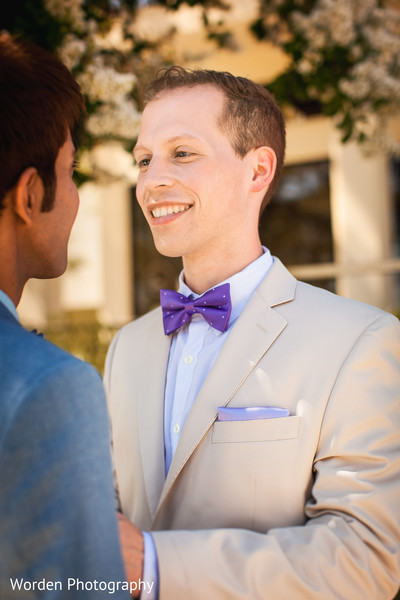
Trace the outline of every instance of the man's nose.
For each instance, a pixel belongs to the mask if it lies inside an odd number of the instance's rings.
[[[173,181],[167,162],[161,158],[158,158],[153,156],[143,177],[143,182],[144,188],[148,190],[164,186],[171,186]]]

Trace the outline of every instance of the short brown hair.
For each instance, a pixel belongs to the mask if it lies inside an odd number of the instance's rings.
[[[22,172],[29,167],[35,167],[43,181],[45,192],[42,211],[50,211],[54,202],[55,182],[55,162],[60,148],[66,141],[68,130],[73,133],[84,110],[84,100],[79,87],[68,70],[57,57],[34,44],[28,43],[11,36],[7,33],[0,33],[0,159],[1,163],[0,176],[0,210],[6,192],[13,188]]]
[[[219,118],[219,125],[230,141],[233,149],[242,158],[251,150],[264,145],[272,148],[275,152],[277,159],[276,173],[262,202],[261,211],[265,208],[277,188],[284,160],[285,148],[285,123],[282,113],[273,96],[266,88],[244,77],[237,77],[227,72],[220,72],[212,70],[200,69],[189,70],[178,66],[171,66],[160,71],[155,79],[145,87],[145,99],[146,103],[156,98],[163,93],[177,88],[211,84],[222,91],[226,99],[222,113]]]

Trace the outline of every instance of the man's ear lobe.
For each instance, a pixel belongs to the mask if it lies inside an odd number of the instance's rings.
[[[261,191],[266,192],[274,177],[276,169],[277,161],[276,155],[273,149],[267,146],[263,146],[254,150],[256,166],[253,171],[252,186],[251,188],[253,192],[257,192]]]
[[[32,167],[28,167],[22,172],[14,189],[14,211],[23,222],[28,225],[31,224],[34,217],[41,209],[44,191],[43,184],[36,168]]]

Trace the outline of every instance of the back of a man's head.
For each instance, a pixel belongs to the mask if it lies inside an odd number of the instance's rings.
[[[79,87],[69,71],[56,56],[37,46],[12,37],[4,32],[0,36],[0,159],[2,167],[0,171],[0,212],[5,194],[15,186],[21,173],[28,167],[36,167],[46,189],[42,209],[46,211],[51,210],[54,199],[55,180],[54,167],[58,152],[65,141],[69,130],[73,132],[84,110],[84,100]]]
[[[246,78],[234,76],[230,73],[204,69],[189,70],[178,66],[173,66],[161,70],[155,79],[145,87],[145,103],[155,100],[165,93],[184,88],[191,88],[202,85],[212,85],[221,91],[225,97],[225,104],[219,119],[218,124],[222,132],[228,137],[234,150],[238,156],[244,157],[250,150],[263,146],[270,146],[274,151],[277,158],[277,164],[275,176],[266,194],[261,207],[261,211],[265,208],[277,188],[284,160],[285,150],[285,124],[283,115],[272,94],[264,87]]]

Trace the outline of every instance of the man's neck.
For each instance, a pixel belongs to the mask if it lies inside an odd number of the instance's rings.
[[[23,286],[18,285],[17,282],[12,281],[8,280],[2,281],[2,275],[0,272],[0,289],[12,300],[13,304],[17,307],[19,303],[23,290]]]
[[[0,255],[5,258],[0,267],[0,289],[11,299],[15,306],[18,306],[25,284],[27,280],[22,274],[22,269],[19,268],[18,253],[10,251],[14,248],[11,243],[8,247],[0,243]]]
[[[209,289],[219,284],[245,268],[252,262],[261,256],[263,252],[261,242],[252,248],[247,250],[243,248],[243,252],[235,252],[229,251],[220,257],[210,256],[206,255],[202,257],[183,257],[184,280],[190,289],[197,294],[202,294]]]

